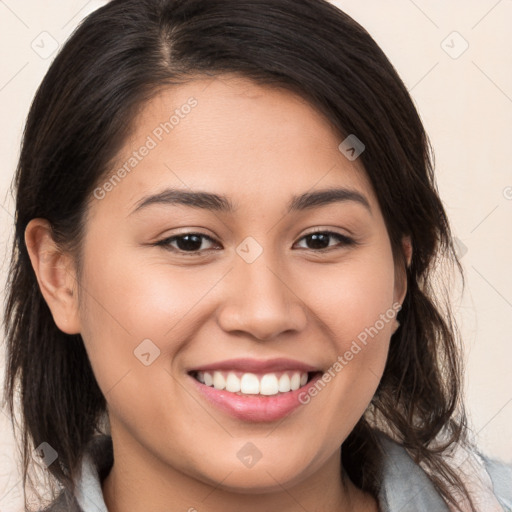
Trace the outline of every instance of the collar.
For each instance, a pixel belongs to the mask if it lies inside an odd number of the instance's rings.
[[[435,488],[434,485],[425,472],[411,457],[403,446],[399,444],[382,432],[377,432],[380,443],[384,451],[383,463],[381,475],[381,486],[378,498],[379,509],[383,512],[429,512],[433,511],[440,512],[449,512],[450,510]]]

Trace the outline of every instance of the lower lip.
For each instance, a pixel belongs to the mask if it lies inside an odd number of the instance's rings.
[[[224,390],[218,390],[212,387],[202,384],[189,374],[189,376],[195,384],[198,390],[207,401],[223,411],[238,419],[251,422],[270,422],[278,420],[289,414],[303,404],[299,400],[299,396],[303,396],[308,393],[309,388],[314,386],[315,382],[320,379],[322,374],[318,372],[308,383],[296,390],[276,395],[265,396],[263,395],[240,395]]]

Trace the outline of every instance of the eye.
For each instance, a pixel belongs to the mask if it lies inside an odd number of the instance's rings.
[[[168,250],[189,256],[200,255],[200,253],[218,249],[207,248],[203,247],[203,240],[215,244],[215,240],[205,234],[190,232],[166,238],[153,245],[161,246]],[[306,240],[309,246],[304,248],[310,249],[316,252],[329,251],[333,246],[328,242],[334,238],[338,240],[338,244],[334,244],[334,247],[339,246],[347,246],[357,244],[354,240],[340,233],[326,230],[318,229],[302,237],[299,241]]]
[[[211,250],[209,249],[202,248],[202,243],[203,239],[212,242],[216,242],[210,237],[200,233],[186,233],[177,235],[161,240],[154,245],[162,246],[167,249],[170,250],[188,255],[196,255],[200,252]],[[177,247],[173,247],[172,243],[176,243]]]
[[[321,252],[330,249],[329,240],[330,239],[335,238],[339,240],[338,246],[347,246],[356,244],[355,240],[336,232],[326,230],[318,229],[311,232],[300,239],[301,240],[308,240],[313,247],[306,247],[306,249],[315,249],[315,252]],[[334,247],[337,245],[335,243]]]

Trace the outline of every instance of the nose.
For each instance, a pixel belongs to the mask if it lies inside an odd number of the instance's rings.
[[[305,309],[305,302],[293,291],[293,277],[280,266],[271,261],[264,252],[252,263],[247,262],[242,258],[235,258],[235,266],[224,280],[223,305],[218,311],[218,322],[221,328],[227,332],[248,334],[260,341],[272,340],[288,331],[300,331],[305,328],[307,320]]]

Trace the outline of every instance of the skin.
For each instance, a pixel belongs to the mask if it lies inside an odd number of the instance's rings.
[[[376,511],[376,500],[356,487],[339,467],[342,444],[368,406],[382,376],[394,327],[391,321],[309,402],[276,423],[241,421],[204,402],[185,372],[195,366],[237,357],[264,359],[287,356],[325,370],[350,348],[352,341],[397,302],[402,303],[407,289],[402,269],[395,265],[385,224],[374,193],[359,159],[351,162],[339,151],[340,135],[311,105],[289,91],[259,85],[240,77],[225,75],[217,79],[205,77],[163,90],[144,106],[116,162],[120,167],[163,120],[192,96],[199,102],[102,200],[91,198],[85,230],[81,276],[76,274],[72,256],[54,245],[46,220],[33,218],[26,230],[26,241],[40,287],[59,328],[66,333],[81,333],[99,386],[107,399],[115,457],[114,466],[102,485],[109,512],[191,510],[215,512],[277,510]],[[131,214],[140,199],[168,187],[226,194],[238,208],[235,213],[212,212],[179,205],[152,205]],[[290,196],[335,185],[356,190],[367,198],[372,212],[355,201],[344,201],[292,213],[285,213]],[[169,250],[154,243],[179,234],[198,232],[205,235],[194,256],[181,253],[175,240]],[[327,238],[328,251],[322,253],[306,236],[317,227],[355,238],[357,245],[345,245],[335,237]],[[143,339],[151,339],[161,354],[147,367],[133,353]],[[251,469],[244,466],[236,454],[249,440],[263,454]],[[250,235],[264,251],[250,264],[235,249]],[[412,251],[408,238],[402,244],[408,262]]]

